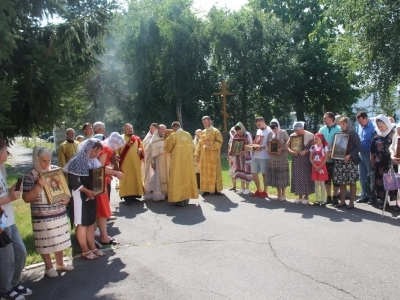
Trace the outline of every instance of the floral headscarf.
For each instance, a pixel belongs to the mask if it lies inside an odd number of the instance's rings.
[[[241,129],[241,136],[245,137],[247,133],[247,131],[243,124],[240,122],[239,122],[233,127],[240,127]]]
[[[79,144],[77,154],[71,159],[67,165],[63,168],[64,172],[79,176],[89,176],[89,170],[97,168],[102,166],[97,158],[90,158],[90,153],[94,146],[99,140],[94,138],[90,138]]]

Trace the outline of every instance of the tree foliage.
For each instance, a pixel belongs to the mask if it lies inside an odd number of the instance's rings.
[[[0,44],[0,81],[3,87],[2,103],[10,103],[9,114],[5,119],[1,118],[0,122],[7,121],[10,125],[1,128],[4,138],[11,138],[18,134],[28,134],[36,128],[48,128],[61,121],[65,111],[69,109],[68,102],[64,102],[63,97],[70,95],[79,84],[86,78],[98,61],[97,57],[104,53],[103,38],[107,31],[106,26],[112,17],[112,11],[115,7],[112,1],[100,0],[83,1],[73,0],[44,1],[3,0],[1,4],[1,23],[0,36],[4,38],[5,42]],[[45,21],[53,17],[57,17],[62,21],[54,24]]]

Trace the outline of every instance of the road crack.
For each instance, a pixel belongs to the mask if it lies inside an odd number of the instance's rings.
[[[268,242],[270,249],[274,256],[277,261],[286,268],[302,275],[314,281],[319,283],[330,287],[336,290],[344,293],[354,298],[355,299],[360,299],[355,296],[349,292],[341,288],[329,283],[320,280],[306,273],[302,272],[302,271],[290,266],[283,261],[282,261],[278,255],[277,250],[273,247],[272,240],[277,237],[285,234],[290,233],[301,230],[304,230],[304,228],[301,229],[293,230],[279,233],[269,237]]]

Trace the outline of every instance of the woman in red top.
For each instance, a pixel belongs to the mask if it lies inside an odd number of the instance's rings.
[[[97,219],[97,224],[99,228],[100,232],[100,243],[103,245],[113,245],[118,244],[118,241],[108,236],[107,229],[107,218],[110,218],[111,214],[109,193],[108,191],[112,178],[110,174],[105,177],[105,186],[106,188],[104,193],[97,196],[97,209],[96,213]],[[105,166],[109,166],[111,161],[111,157],[114,155],[114,151],[122,147],[125,143],[123,138],[118,132],[113,132],[108,139],[102,142],[103,148],[99,155],[99,160],[101,164]]]
[[[314,140],[315,144],[311,147],[310,152],[310,161],[312,165],[311,179],[315,182],[315,189],[316,201],[314,202],[314,206],[323,206],[324,201],[325,197],[325,181],[328,180],[328,174],[326,164],[326,162],[329,157],[329,151],[328,144],[324,137],[322,133],[318,133],[314,135]]]

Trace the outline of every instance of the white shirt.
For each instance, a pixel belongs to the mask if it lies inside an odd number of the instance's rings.
[[[257,136],[261,136],[262,138],[261,146],[261,150],[257,151],[254,151],[254,153],[253,158],[266,159],[270,158],[269,157],[269,156],[266,149],[267,142],[267,138],[268,134],[271,130],[269,126],[267,126],[264,130],[260,129],[257,130],[256,137],[257,139]]]
[[[14,224],[14,214],[12,204],[11,202],[1,206],[1,207],[7,216],[7,222],[5,227],[8,227]],[[6,182],[6,181],[3,177],[2,173],[0,171],[0,198],[4,198],[4,197],[8,196],[8,188]]]

